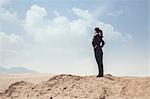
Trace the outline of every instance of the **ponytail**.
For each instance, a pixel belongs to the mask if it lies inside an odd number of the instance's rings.
[[[103,31],[101,30],[99,30],[99,33],[102,38],[103,38]]]
[[[96,26],[95,30],[98,34],[99,33],[100,36],[103,37],[103,31],[97,27]]]

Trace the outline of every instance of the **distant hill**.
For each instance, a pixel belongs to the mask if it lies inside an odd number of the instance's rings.
[[[17,67],[7,68],[0,66],[0,73],[28,73],[37,72],[23,67]]]

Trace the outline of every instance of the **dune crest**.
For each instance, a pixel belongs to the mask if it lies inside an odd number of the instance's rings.
[[[24,81],[17,82],[10,85],[8,89],[1,93],[0,94],[0,98],[5,99],[53,99],[146,99],[150,98],[150,77],[116,77],[109,74],[106,74],[104,77],[98,78],[94,76],[79,76],[63,74],[55,76],[48,80],[38,84],[35,84]]]

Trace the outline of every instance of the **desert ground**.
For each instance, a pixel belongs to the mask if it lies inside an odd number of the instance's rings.
[[[7,89],[9,86],[10,85],[13,83],[17,82],[18,81],[25,81],[30,82],[36,84],[49,79],[54,75],[47,74],[45,73],[46,74],[42,73],[23,73],[21,74],[0,74],[0,92],[1,92]]]
[[[40,77],[40,74],[34,75],[28,74],[31,76],[23,75],[19,76],[13,75],[15,76],[5,75],[6,76],[1,75],[0,80],[0,89],[1,87],[0,99],[150,99],[150,77],[121,77],[113,76],[109,74],[107,74],[103,77],[98,78],[95,76],[80,76],[63,74],[59,75],[41,75]]]

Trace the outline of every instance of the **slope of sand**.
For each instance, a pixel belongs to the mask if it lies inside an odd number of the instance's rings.
[[[40,83],[43,81],[50,79],[53,75],[41,73],[23,73],[21,74],[0,74],[0,92],[1,92],[7,89],[10,84],[11,86],[11,84],[16,82],[19,81],[27,81],[35,84]]]
[[[94,76],[90,76],[80,77],[82,76],[68,75],[64,74],[62,75],[58,75],[53,77],[48,80],[41,83],[35,84],[26,81],[22,81],[11,84],[7,90],[3,91],[0,95],[1,99],[150,99],[150,77],[116,77],[108,74],[101,78],[98,78]]]

